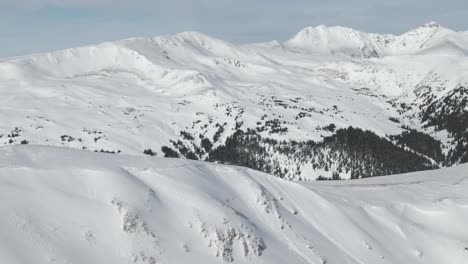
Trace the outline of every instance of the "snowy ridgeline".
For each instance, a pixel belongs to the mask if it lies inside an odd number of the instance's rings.
[[[12,146],[0,148],[0,246],[0,263],[18,264],[27,263],[261,263],[387,263],[462,264],[468,261],[468,193],[468,167],[464,165],[442,170],[346,182],[325,182],[305,183],[289,182],[249,169],[185,160],[101,154],[63,148],[32,146]]]
[[[275,42],[243,45],[237,45],[194,32],[151,38],[136,38],[47,53],[0,60],[0,89],[2,121],[0,125],[0,146],[23,144],[62,146],[100,152],[143,155],[143,151],[160,156],[176,156],[246,166],[288,179],[357,178],[400,173],[455,165],[468,161],[468,34],[448,29],[434,23],[429,23],[399,36],[370,34],[343,27],[318,27],[305,29],[284,43]],[[355,134],[364,139],[351,146],[348,139]],[[373,133],[347,131],[350,126]],[[378,142],[367,147],[362,142]],[[251,148],[245,151],[244,144],[250,144]]]

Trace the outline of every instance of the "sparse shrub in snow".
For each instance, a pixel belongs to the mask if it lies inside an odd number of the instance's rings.
[[[329,125],[322,128],[325,130],[333,133],[334,131],[335,133],[336,125],[332,123],[332,124]]]
[[[193,141],[194,139],[194,137],[189,133],[185,131],[181,131],[180,134],[181,137],[186,140]]]
[[[143,153],[150,156],[155,156],[158,154],[154,153],[151,149],[145,149]]]
[[[71,142],[75,140],[75,138],[71,136],[67,135],[62,135],[61,137],[61,141],[64,142]]]

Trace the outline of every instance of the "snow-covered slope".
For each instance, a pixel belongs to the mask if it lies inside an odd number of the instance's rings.
[[[462,33],[455,32],[444,27],[434,22],[429,22],[418,28],[399,36],[389,35],[383,35],[361,32],[350,28],[340,27],[327,27],[322,25],[317,27],[309,27],[304,29],[286,43],[286,45],[297,48],[301,48],[309,51],[357,57],[379,57],[393,55],[402,55],[430,53],[436,53],[466,56],[468,51],[466,39]]]
[[[425,132],[441,144],[440,150],[448,156],[438,159],[412,147],[408,150],[426,159],[418,168],[428,168],[427,163],[444,166],[461,163],[467,159],[465,130],[463,126],[456,133],[442,125],[436,127],[423,120],[423,116],[439,117],[437,110],[426,113],[431,104],[439,103],[456,89],[468,86],[468,34],[461,32],[454,32],[432,22],[399,36],[370,34],[340,27],[320,27],[306,29],[285,43],[274,42],[244,45],[236,45],[195,32],[151,38],[137,38],[48,53],[0,60],[0,111],[2,118],[0,125],[0,145],[25,143],[64,146],[90,150],[142,154],[145,149],[150,149],[159,156],[165,155],[161,148],[168,145],[177,155],[200,159],[209,159],[212,150],[224,145],[235,132],[253,130],[264,140],[292,141],[302,143],[312,140],[317,143],[334,134],[336,130],[354,126],[388,139],[390,135],[398,135],[409,129]],[[297,159],[280,153],[277,143],[265,149],[272,162],[258,169],[270,172],[267,168],[280,164],[281,175],[292,179],[326,177],[338,172],[343,178],[350,177],[351,172],[329,170],[343,164],[324,165],[312,175],[304,172],[312,168],[310,153],[298,164]],[[458,105],[459,117],[467,119],[468,110]],[[335,150],[315,150],[329,160],[329,151],[337,155]],[[386,167],[378,162],[374,164],[362,161],[367,167]],[[377,175],[382,172],[372,172],[358,177]],[[390,174],[398,171],[385,168]]]
[[[37,263],[229,263],[385,263],[464,264],[468,258],[468,194],[468,167],[463,165],[449,169],[347,182],[325,182],[307,183],[289,182],[249,169],[176,159],[166,159],[136,156],[102,154],[64,148],[33,146],[10,146],[0,148],[0,249],[0,263]]]

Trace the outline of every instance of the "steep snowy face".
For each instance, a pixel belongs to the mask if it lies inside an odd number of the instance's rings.
[[[288,46],[313,52],[354,57],[367,58],[394,55],[409,55],[423,52],[447,54],[447,52],[456,55],[466,55],[467,50],[466,45],[467,38],[461,33],[455,32],[446,28],[434,22],[429,22],[418,28],[411,30],[400,36],[366,33],[343,27],[329,27],[323,26],[305,28],[294,37],[285,43]]]
[[[443,170],[347,182],[307,183],[287,182],[266,174],[247,169],[186,160],[101,154],[63,148],[32,146],[0,147],[0,199],[5,202],[0,203],[0,262],[12,264],[35,263],[139,263],[143,264],[166,263],[296,263],[300,264],[347,263],[384,263],[465,264],[468,257],[468,231],[465,226],[468,219],[468,184],[467,165]]]
[[[276,42],[237,45],[194,32],[151,38],[136,38],[48,53],[0,60],[0,88],[2,121],[0,125],[0,144],[5,145],[24,143],[61,146],[105,152],[135,154],[151,153],[155,155],[215,161],[246,166],[289,179],[329,178],[338,175],[342,178],[365,177],[414,171],[462,163],[468,159],[464,132],[448,128],[438,115],[451,116],[447,111],[455,111],[460,120],[467,119],[463,101],[468,83],[467,34],[448,30],[434,23],[429,24],[399,36],[370,34],[343,27],[325,27],[307,28],[285,43]],[[367,145],[347,140],[348,135],[368,137],[379,146],[386,146],[392,153],[381,153]],[[414,136],[413,129],[419,133],[416,137],[431,138],[429,147],[422,147],[408,139]],[[454,97],[452,91],[460,91],[450,108],[439,109],[445,99]],[[391,163],[386,157],[399,158],[402,164]],[[238,147],[248,145],[252,152]],[[400,134],[412,131],[404,139]],[[356,163],[348,163],[347,159],[355,159]]]
[[[245,48],[196,32],[184,32],[171,36],[163,36],[147,39],[141,38],[129,39],[117,42],[120,44],[133,50],[139,51],[144,57],[156,64],[166,64],[171,67],[186,68],[190,69],[203,67],[205,68],[212,68],[219,64],[218,60],[226,60],[230,59],[245,60],[264,60],[261,56]],[[164,56],[154,56],[162,53]]]
[[[455,55],[459,55],[458,51],[466,55],[466,46],[461,48],[461,52],[457,47],[456,43],[452,43],[458,39],[466,41],[462,35],[463,34],[458,33],[443,27],[435,22],[425,23],[422,27],[410,31],[400,36],[397,36],[383,44],[388,49],[388,53],[397,55],[402,54],[415,54],[427,51],[427,52],[436,53],[438,49],[442,49],[441,54],[450,50],[451,49],[443,49],[448,45],[453,45],[454,50],[451,50]]]
[[[301,31],[294,37],[284,44],[292,48],[298,48],[314,52],[335,55],[370,58],[371,57],[378,57],[379,55],[372,42],[372,40],[367,33],[360,32],[353,29],[342,27],[327,27],[322,25],[317,27],[308,27]]]

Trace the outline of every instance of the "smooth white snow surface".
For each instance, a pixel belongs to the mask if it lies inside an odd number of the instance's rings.
[[[101,154],[63,148],[35,146],[0,147],[0,263],[16,264],[31,263],[215,263],[338,263],[385,263],[468,264],[468,165],[442,170],[347,182],[324,182],[304,183],[288,182],[250,169],[183,160]]]

